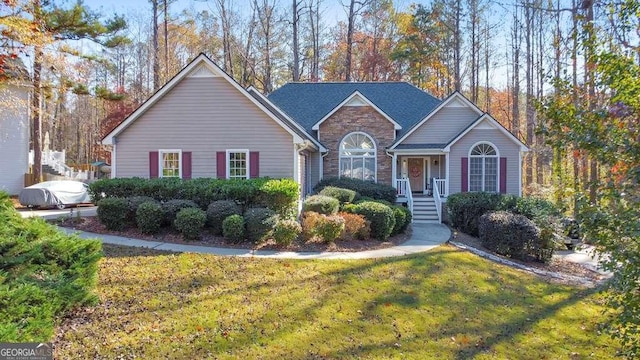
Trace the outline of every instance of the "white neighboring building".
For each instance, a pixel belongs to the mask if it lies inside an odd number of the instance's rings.
[[[24,187],[24,176],[28,171],[30,128],[29,109],[30,89],[28,83],[24,81],[28,76],[23,64],[18,60],[5,62],[5,74],[8,80],[0,81],[0,190],[16,196]]]

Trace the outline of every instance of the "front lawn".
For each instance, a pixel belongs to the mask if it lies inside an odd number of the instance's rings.
[[[341,358],[486,359],[493,358],[546,359],[613,358],[619,345],[599,332],[598,325],[603,319],[600,296],[594,290],[547,283],[536,277],[490,262],[448,246],[418,255],[380,260],[344,261],[301,261],[223,257],[195,254],[167,254],[146,250],[134,250],[105,245],[106,258],[101,259],[98,292],[101,302],[98,306],[81,311],[62,325],[56,342],[56,358],[255,358],[276,359]]]

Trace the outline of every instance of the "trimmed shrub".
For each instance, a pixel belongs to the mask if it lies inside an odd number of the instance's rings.
[[[310,240],[315,236],[315,232],[316,226],[320,220],[319,219],[324,215],[314,212],[311,211],[302,213],[302,233],[303,237],[306,241]]]
[[[127,217],[129,209],[129,204],[127,200],[122,198],[104,198],[106,199],[99,200],[97,204],[98,205],[97,214],[99,220],[107,229],[116,231],[123,230],[127,222]]]
[[[207,224],[211,230],[215,235],[219,235],[223,233],[223,221],[228,217],[232,215],[242,215],[242,210],[240,206],[235,201],[227,200],[218,200],[220,201],[215,201],[210,204],[207,209]]]
[[[318,193],[321,195],[332,197],[338,200],[340,204],[351,203],[353,202],[356,196],[356,192],[354,190],[342,188],[332,186],[328,186],[324,188]]]
[[[260,202],[265,206],[277,212],[279,215],[287,217],[295,215],[298,200],[300,195],[300,189],[299,184],[292,179],[272,179],[265,182],[259,189]]]
[[[499,254],[511,257],[515,259],[524,260],[534,259],[541,262],[546,262],[551,259],[553,252],[553,246],[552,242],[545,240],[541,237],[541,231],[534,223],[525,216],[505,211],[500,211],[496,212],[490,212],[480,217],[479,224],[480,239],[483,245],[488,249]]]
[[[397,196],[396,189],[389,185],[377,183],[344,177],[340,178],[334,177],[329,177],[322,180],[314,187],[314,191],[318,193],[322,191],[325,187],[330,186],[341,188],[350,189],[357,192],[356,201],[360,197],[367,197],[379,200],[384,200],[390,203],[395,203]]]
[[[370,222],[371,236],[376,239],[383,241],[387,239],[393,231],[395,224],[395,219],[393,211],[389,206],[375,202],[369,201],[357,204],[352,210],[356,214],[362,215]]]
[[[345,226],[345,221],[340,215],[326,215],[313,212],[305,212],[303,218],[302,230],[305,240],[312,240],[314,237],[326,243],[330,243],[336,240],[344,230]]]
[[[502,209],[502,203],[503,199],[501,194],[481,192],[469,192],[465,193],[458,193],[450,195],[447,199],[446,207],[448,212],[449,218],[453,226],[458,228],[463,232],[474,236],[478,236],[478,219],[484,214],[488,212]]]
[[[272,232],[272,236],[276,243],[282,245],[287,246],[301,234],[302,230],[301,225],[296,220],[290,219],[280,219],[276,222]]]
[[[246,235],[248,239],[256,243],[262,241],[268,236],[276,221],[276,214],[273,210],[266,208],[250,208],[245,212],[244,216],[246,228]]]
[[[225,238],[226,239],[234,243],[238,243],[244,240],[245,230],[245,226],[244,219],[241,215],[237,214],[233,214],[224,219],[222,223],[222,233]]]
[[[321,195],[313,195],[304,200],[303,205],[303,212],[311,211],[316,212],[322,214],[334,214],[338,212],[339,206],[340,204],[338,200],[332,197]]]
[[[154,201],[149,201],[143,203],[138,206],[135,219],[136,219],[137,228],[143,233],[149,234],[153,234],[157,233],[160,229],[162,224],[164,214],[162,208],[160,204]]]
[[[150,197],[146,196],[134,196],[127,198],[127,199],[129,206],[129,211],[128,216],[129,220],[130,220],[135,223],[136,219],[136,215],[138,207],[143,203],[148,202],[155,202],[159,204],[156,200]]]
[[[408,226],[412,219],[412,215],[408,208],[401,206],[393,206],[392,208],[395,220],[395,224],[392,231],[392,235],[396,235],[404,232]]]
[[[177,214],[174,222],[174,226],[183,236],[187,240],[196,240],[200,238],[200,234],[206,223],[206,213],[202,210],[196,207],[182,208]]]
[[[199,206],[194,202],[190,200],[173,199],[167,201],[162,204],[162,208],[164,215],[164,223],[169,225],[173,224],[175,220],[178,213],[183,209],[191,208],[195,208],[199,209]]]
[[[345,226],[340,238],[344,240],[364,240],[369,239],[370,235],[370,226],[368,221],[361,215],[350,213],[345,212],[341,212],[337,215],[343,218]]]

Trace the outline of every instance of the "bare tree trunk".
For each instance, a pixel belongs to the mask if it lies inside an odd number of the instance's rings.
[[[167,81],[169,78],[169,55],[168,32],[168,24],[169,18],[168,14],[169,0],[164,0],[164,6],[163,10],[164,16],[164,58],[165,58],[164,81]]]
[[[241,80],[243,86],[247,86],[250,82],[249,71],[249,61],[250,51],[253,44],[253,36],[255,27],[256,17],[256,12],[257,10],[255,6],[253,6],[251,19],[249,24],[249,28],[247,37],[243,56]]]
[[[154,58],[153,63],[153,85],[154,91],[160,87],[159,80],[159,56],[158,33],[158,26],[157,22],[158,16],[158,0],[152,0],[153,19],[152,23],[153,29],[153,54]]]
[[[577,0],[572,0],[572,51],[572,82],[574,98],[573,99],[574,104],[578,107],[577,87],[578,89],[577,78],[578,78],[577,71],[577,59],[578,37],[577,33],[578,27]],[[581,187],[579,172],[580,167],[579,162],[582,153],[575,149],[572,155],[573,161],[573,166],[574,202],[574,217],[576,217],[578,209],[578,199],[577,195]]]
[[[585,25],[587,46],[585,50],[585,80],[588,90],[588,99],[590,111],[595,111],[596,105],[595,78],[594,80],[595,65],[592,58],[594,54],[593,47],[595,47],[594,12],[593,5],[593,1],[585,0],[582,5],[587,8],[586,9]],[[591,204],[596,204],[597,200],[598,167],[596,158],[590,159],[589,172],[589,199]]]
[[[461,0],[456,0],[455,2],[454,17],[454,60],[453,58],[454,66],[454,88],[457,92],[461,90],[461,59],[462,61],[461,52],[461,25],[462,7]]]
[[[32,115],[32,128],[31,139],[34,156],[34,162],[32,168],[33,175],[36,182],[42,182],[42,160],[41,137],[41,75],[43,56],[43,51],[41,46],[36,46],[34,53],[33,78]],[[34,0],[34,8],[36,8],[38,14],[40,9],[40,0]]]
[[[231,15],[226,5],[226,0],[216,0],[216,6],[218,11],[222,29],[223,46],[224,70],[233,78],[233,67],[231,51]]]
[[[527,145],[534,146],[534,122],[535,110],[533,106],[534,97],[533,92],[533,48],[532,43],[534,30],[533,27],[535,15],[535,11],[532,4],[524,4],[525,18],[525,32],[526,62],[525,66],[526,70],[526,132]],[[529,186],[533,184],[533,167],[535,152],[539,149],[535,149],[536,151],[529,152],[526,157],[526,168],[525,185]]]
[[[298,7],[300,5],[298,0],[293,0],[292,7],[292,13],[293,17],[292,20],[293,42],[292,46],[293,48],[293,66],[292,73],[293,81],[295,82],[299,81],[300,75],[299,52],[299,42],[298,35],[299,37],[298,29],[298,25],[300,17]]]
[[[351,81],[352,54],[353,42],[354,24],[356,16],[355,7],[357,0],[351,0],[350,2],[348,20],[347,36],[346,43],[346,48],[345,71],[345,81]]]
[[[320,47],[320,14],[319,10],[320,4],[320,0],[316,0],[314,9],[314,4],[311,0],[309,7],[310,7],[309,16],[311,31],[312,42],[313,56],[311,68],[311,80],[315,82],[319,80]]]
[[[471,41],[470,45],[471,57],[471,66],[470,73],[471,77],[470,81],[471,101],[476,104],[478,103],[478,98],[479,68],[479,50],[478,27],[479,17],[478,0],[469,0],[469,19],[471,27],[471,35],[470,33]]]
[[[520,71],[520,47],[521,35],[519,29],[521,24],[520,23],[516,7],[514,15],[514,20],[512,29],[513,53],[512,52],[513,60],[513,68],[512,102],[512,133],[519,137],[520,129],[520,110],[519,106],[520,86],[519,69]]]

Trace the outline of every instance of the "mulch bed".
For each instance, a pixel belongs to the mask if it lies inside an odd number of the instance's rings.
[[[122,231],[109,231],[99,221],[97,217],[74,217],[54,221],[57,225],[78,230],[96,233],[160,242],[190,245],[229,248],[237,248],[259,250],[270,250],[304,252],[354,252],[392,247],[401,244],[410,238],[411,232],[410,226],[404,233],[390,238],[384,242],[372,239],[366,240],[338,240],[330,244],[312,240],[308,241],[298,240],[287,246],[278,245],[271,238],[257,245],[248,241],[230,244],[222,236],[216,236],[205,230],[202,235],[200,240],[192,241],[185,241],[180,234],[167,228],[163,228],[160,233],[152,235],[141,233],[136,227],[131,227]]]
[[[598,284],[607,278],[607,277],[598,272],[576,263],[571,262],[555,257],[548,263],[530,262],[526,262],[498,255],[490,251],[483,247],[479,239],[470,235],[454,230],[451,240],[495,255],[513,262],[528,266],[529,267],[556,273],[569,275],[586,279]],[[548,277],[548,279],[555,282],[568,283],[573,283],[570,281],[555,277],[554,278]]]

